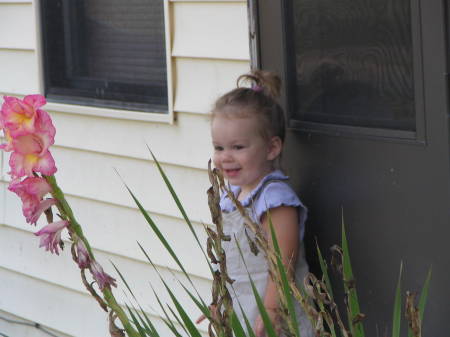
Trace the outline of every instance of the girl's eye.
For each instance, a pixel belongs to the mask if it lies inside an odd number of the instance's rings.
[[[238,150],[240,150],[244,148],[244,146],[242,145],[235,145],[234,144],[233,149]]]
[[[223,149],[223,147],[221,146],[214,146],[214,150],[217,151],[222,151]]]

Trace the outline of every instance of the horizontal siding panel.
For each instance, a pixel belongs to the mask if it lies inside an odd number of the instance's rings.
[[[57,130],[56,139],[56,144],[61,146],[118,155],[128,157],[143,159],[150,159],[150,154],[146,146],[147,143],[159,161],[176,165],[206,169],[208,161],[212,153],[212,149],[210,137],[210,122],[207,116],[179,113],[177,123],[173,125],[158,123],[150,123],[135,121],[129,121],[63,113],[50,111]],[[83,135],[81,142],[79,136]]]
[[[144,262],[148,262],[136,243],[138,240],[144,248],[149,250],[153,262],[157,265],[166,266],[174,270],[179,269],[137,209],[126,208],[79,198],[69,197],[68,201],[74,211],[76,217],[91,244],[95,249]],[[202,278],[211,278],[208,267],[202,253],[188,227],[182,220],[153,214],[149,214],[159,227],[162,233],[166,237],[188,272]],[[7,202],[6,206],[8,210],[4,224],[24,231],[37,231],[34,227],[26,224],[22,214],[20,200],[15,194],[8,192],[6,196]],[[206,244],[206,235],[201,225],[193,223],[201,244]],[[44,225],[44,217],[41,218],[40,226]]]
[[[87,295],[76,292],[69,289],[53,285],[40,280],[22,275],[9,270],[0,268],[0,278],[2,281],[2,287],[0,287],[0,307],[5,311],[17,316],[43,325],[64,333],[69,336],[82,337],[90,336],[97,337],[109,337],[106,313],[100,309],[94,299]],[[154,318],[152,321],[162,336],[169,336],[170,334],[163,322],[159,319]]]
[[[217,2],[201,3],[192,3],[181,2],[173,4],[174,30],[173,45],[172,56],[215,58],[249,60],[249,46],[247,16],[247,7],[245,2],[241,3],[221,3]]]
[[[35,49],[36,45],[35,23],[33,9],[32,5],[20,3],[15,4],[11,3],[4,3],[0,2],[0,33],[0,48],[21,49]]]
[[[0,72],[1,76],[0,85],[0,92],[4,92],[12,94],[25,94],[38,93],[39,87],[38,71],[35,52],[31,51],[16,50],[0,49]]]
[[[85,336],[108,337],[105,313],[97,307],[95,301],[87,295],[78,293],[31,278],[0,268],[0,278],[2,282],[0,289],[0,307],[5,311],[31,321],[37,322],[43,325],[72,336],[80,337]]]
[[[109,155],[57,147],[53,147],[52,151],[58,170],[56,177],[61,188],[68,194],[109,203],[135,208],[136,206],[117,173],[116,169],[123,179],[136,195],[147,210],[154,213],[175,217],[182,217],[154,163],[147,160],[129,159],[118,156]],[[171,181],[190,218],[194,221],[204,223],[210,223],[210,214],[207,203],[206,191],[209,186],[209,179],[206,171],[169,165],[163,165],[166,174]]]
[[[4,226],[0,231],[0,242],[5,251],[0,258],[0,266],[23,275],[23,277],[31,277],[45,282],[51,285],[57,285],[73,292],[77,292],[81,295],[85,294],[89,296],[82,283],[77,265],[72,261],[69,245],[59,256],[53,255],[37,247],[38,240],[32,233],[21,231]],[[170,299],[156,271],[148,264],[105,254],[96,250],[95,254],[97,259],[102,265],[107,273],[116,278],[118,285],[113,291],[120,304],[130,303],[123,291],[127,292],[126,288],[115,271],[110,261],[114,263],[126,279],[134,294],[144,309],[154,316],[158,316],[162,313],[154,296],[150,285],[158,291],[158,295],[163,303],[171,303]],[[177,279],[186,284],[187,280],[179,273],[172,273],[165,269],[160,269],[160,273],[167,284],[188,313],[193,317],[198,316],[199,310],[178,283]],[[201,279],[193,278],[193,282],[205,301],[209,303],[211,286],[209,281]],[[92,306],[97,307],[97,303],[92,300]],[[91,280],[90,273],[87,280]],[[148,255],[152,256],[150,250]]]
[[[175,92],[175,111],[189,112],[206,114],[209,113],[214,102],[219,96],[234,88],[239,75],[246,73],[250,70],[250,64],[246,61],[236,61],[186,58],[176,58],[175,62],[176,72],[176,80],[177,86]]]
[[[59,337],[72,337],[62,333],[63,332],[51,330],[47,327],[40,326],[39,329],[34,326],[36,322],[25,320],[23,318],[12,315],[4,311],[0,310],[0,332],[7,336],[30,337],[49,337],[49,334],[45,331],[49,331],[55,335]],[[15,322],[20,322],[28,325],[19,324]],[[7,320],[11,320],[13,322],[8,322]]]

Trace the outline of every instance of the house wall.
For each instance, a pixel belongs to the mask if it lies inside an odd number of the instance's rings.
[[[205,243],[202,223],[210,223],[205,192],[208,186],[206,167],[210,152],[209,122],[207,114],[214,99],[234,86],[236,77],[250,69],[246,1],[195,1],[173,0],[168,3],[170,38],[167,42],[172,67],[174,122],[162,121],[145,114],[128,113],[51,103],[45,107],[52,117],[57,130],[56,141],[52,149],[58,168],[56,177],[94,249],[95,254],[108,272],[118,278],[109,261],[113,261],[127,278],[141,304],[154,320],[155,324],[165,331],[160,316],[161,312],[148,283],[153,283],[159,294],[162,288],[157,276],[137,246],[137,240],[145,247],[178,297],[186,305],[193,319],[200,313],[186,298],[175,279],[183,276],[150,230],[132,202],[115,170],[135,193],[173,245],[205,300],[210,292],[210,276],[201,254],[162,182],[145,144],[149,145],[174,185],[201,239]],[[37,230],[24,222],[18,198],[7,190],[7,154],[1,153],[0,208],[0,333],[22,336],[41,336],[43,332],[9,323],[1,318],[6,316],[41,324],[62,336],[108,336],[106,315],[83,288],[77,266],[71,261],[69,244],[59,257],[38,248],[38,239],[32,234]],[[0,1],[0,94],[19,96],[41,92],[43,83],[39,42],[38,3],[31,1]],[[116,294],[122,303],[128,301],[123,294],[124,285],[120,282]],[[170,301],[162,294],[163,301]]]

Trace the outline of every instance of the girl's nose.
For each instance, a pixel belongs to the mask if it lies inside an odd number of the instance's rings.
[[[222,153],[222,161],[228,162],[232,161],[232,156],[230,151],[226,150],[225,149]]]

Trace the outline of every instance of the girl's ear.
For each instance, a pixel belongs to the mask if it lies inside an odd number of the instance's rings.
[[[283,144],[281,139],[277,136],[274,136],[269,140],[268,147],[267,159],[271,161],[276,159],[280,154],[282,149]]]

